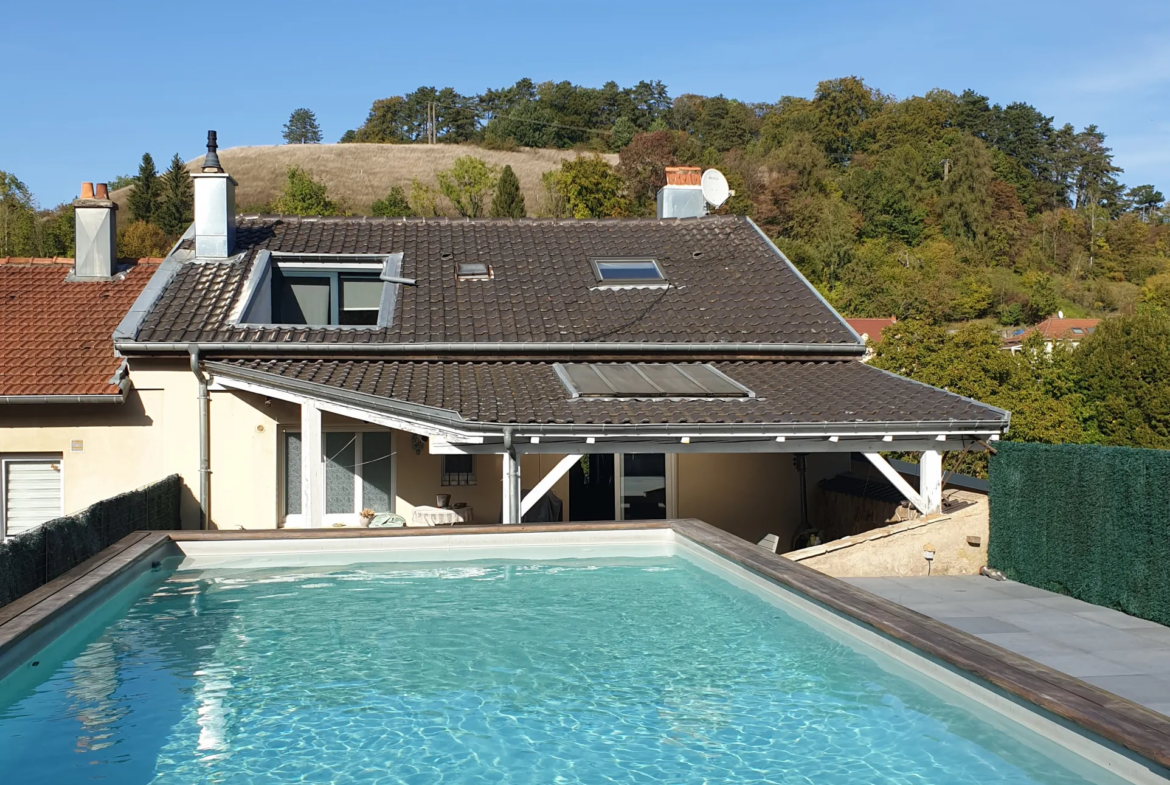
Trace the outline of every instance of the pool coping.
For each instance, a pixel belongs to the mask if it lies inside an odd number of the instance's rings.
[[[178,542],[193,541],[350,539],[515,533],[540,533],[667,529],[737,564],[894,639],[1094,733],[1164,767],[1170,768],[1170,718],[859,588],[777,555],[695,518],[664,521],[601,523],[490,525],[389,529],[304,529],[135,532],[57,578],[0,609],[0,655],[54,621],[69,608],[149,557],[174,551]]]

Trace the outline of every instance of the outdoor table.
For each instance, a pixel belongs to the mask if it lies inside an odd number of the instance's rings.
[[[429,526],[463,524],[474,524],[473,508],[469,506],[460,508],[442,508],[426,506],[420,506],[414,508],[410,525],[418,527]]]

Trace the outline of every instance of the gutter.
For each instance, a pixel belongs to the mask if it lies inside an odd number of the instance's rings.
[[[306,355],[329,354],[433,354],[437,353],[496,354],[504,353],[527,354],[550,353],[555,354],[612,353],[668,354],[672,353],[705,354],[727,353],[748,354],[862,356],[866,347],[860,344],[756,343],[719,343],[583,342],[433,342],[399,343],[215,342],[139,342],[131,340],[115,341],[115,348],[121,353],[186,352],[194,345],[203,353],[232,354],[293,354]]]
[[[0,395],[0,405],[13,404],[119,404],[124,403],[125,393],[117,394],[92,394],[70,395]]]

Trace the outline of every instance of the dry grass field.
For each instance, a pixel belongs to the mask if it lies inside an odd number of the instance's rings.
[[[474,155],[497,167],[511,165],[518,177],[530,216],[541,212],[545,199],[540,176],[549,170],[558,168],[563,160],[574,158],[579,153],[569,150],[521,148],[514,151],[487,150],[474,145],[372,144],[317,144],[226,148],[219,151],[220,163],[237,180],[236,204],[242,211],[269,203],[275,199],[283,186],[288,166],[298,165],[327,186],[330,198],[343,204],[347,211],[358,214],[366,213],[372,202],[385,196],[393,185],[400,186],[409,194],[412,179],[417,178],[426,184],[436,187],[435,172],[449,168],[457,156]],[[115,191],[111,197],[124,208],[129,188]],[[198,157],[187,164],[195,171],[204,159]],[[605,155],[606,159],[616,165],[617,155]]]

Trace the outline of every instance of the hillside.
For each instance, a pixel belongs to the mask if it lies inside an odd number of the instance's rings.
[[[219,150],[220,163],[239,183],[235,201],[242,212],[275,200],[283,186],[287,167],[297,165],[308,171],[317,180],[326,184],[331,199],[342,201],[349,210],[362,214],[374,200],[385,197],[392,186],[398,185],[409,193],[412,177],[434,186],[436,172],[449,168],[457,156],[474,155],[495,166],[511,165],[518,177],[531,214],[537,212],[545,200],[540,175],[579,155],[572,150],[520,148],[514,151],[488,150],[472,144],[315,144],[243,147]],[[124,210],[130,188],[113,192],[112,197]],[[202,156],[187,163],[190,170],[197,171],[202,162]],[[617,155],[605,155],[609,163],[616,163]]]

